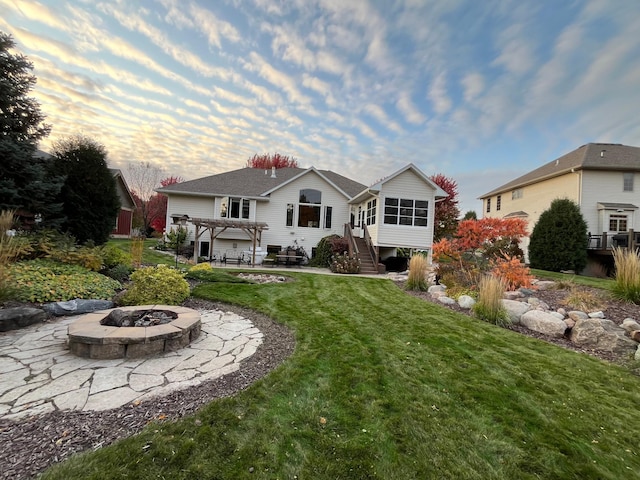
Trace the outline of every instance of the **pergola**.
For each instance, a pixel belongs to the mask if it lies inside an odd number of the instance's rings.
[[[242,230],[247,234],[252,243],[252,265],[255,265],[255,256],[256,246],[260,246],[262,231],[268,229],[268,224],[261,222],[254,222],[231,219],[216,219],[190,218],[189,220],[195,227],[194,255],[196,263],[198,258],[200,237],[206,232],[210,232],[211,241],[209,247],[209,258],[213,257],[213,250],[214,240],[229,228]]]

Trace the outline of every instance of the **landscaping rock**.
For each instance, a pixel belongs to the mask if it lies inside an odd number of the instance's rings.
[[[77,315],[100,310],[110,309],[114,307],[113,301],[103,300],[95,300],[75,299],[64,302],[56,302],[43,305],[44,310],[55,316]]]
[[[531,296],[535,294],[535,292],[534,290],[529,288],[521,287],[518,291],[520,294],[521,292],[522,297],[529,296]]]
[[[634,356],[634,357],[636,361],[640,361],[640,345],[639,345]]]
[[[565,318],[564,321],[567,326],[569,329],[573,328],[576,322],[573,319],[569,318]]]
[[[630,354],[635,352],[637,348],[637,343],[626,335],[624,329],[618,326],[613,322],[606,319],[590,318],[578,320],[572,329],[570,337],[571,341],[579,345],[620,354]]]
[[[527,303],[524,302],[506,299],[502,299],[502,304],[505,309],[511,323],[514,324],[520,324],[520,320],[522,315],[531,309],[531,306]]]
[[[589,318],[587,314],[585,312],[579,311],[569,311],[567,314],[569,318],[570,318],[575,321],[577,321],[581,319],[585,319]]]
[[[520,324],[531,330],[547,335],[555,337],[563,337],[567,328],[566,323],[550,313],[539,310],[531,310],[521,315]]]
[[[627,318],[622,321],[621,327],[625,329],[627,332],[631,333],[631,332],[640,330],[640,324],[634,319],[631,318]]]
[[[604,313],[601,311],[598,311],[594,312],[588,313],[588,316],[589,318],[604,319],[605,317]]]
[[[508,291],[504,293],[503,298],[506,299],[511,300],[515,300],[520,298],[524,298],[525,295],[520,291]]]
[[[563,308],[559,308],[555,311],[563,316],[563,318],[567,316],[567,313],[565,309]]]
[[[630,333],[630,336],[634,341],[639,342],[640,342],[640,330],[637,330]]]
[[[564,320],[565,316],[559,312],[555,311],[557,312],[549,312],[550,314],[551,315],[559,319],[560,320]]]
[[[438,296],[438,301],[446,305],[455,305],[456,303],[457,302],[453,299],[449,297],[445,296],[440,296],[439,298]]]
[[[22,328],[37,323],[43,322],[47,317],[46,313],[43,309],[28,307],[16,307],[12,308],[8,308],[0,309],[0,330],[1,332]]]
[[[546,290],[553,287],[556,283],[553,281],[538,281],[534,284],[538,290]]]
[[[433,295],[434,294],[438,293],[442,293],[446,290],[446,286],[442,285],[431,285],[428,289],[428,293]]]
[[[470,309],[475,305],[476,301],[471,296],[465,295],[461,295],[458,299],[458,305],[462,308],[466,309]]]
[[[528,297],[527,302],[535,308],[542,310],[549,310],[549,305],[535,297]]]

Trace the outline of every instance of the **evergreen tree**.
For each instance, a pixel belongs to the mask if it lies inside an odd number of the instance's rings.
[[[28,96],[36,81],[36,77],[31,73],[33,66],[24,55],[10,52],[15,46],[12,36],[0,31],[0,210],[15,209],[21,215],[29,214],[42,219],[44,225],[53,226],[60,220],[61,205],[52,200],[59,193],[63,179],[58,175],[51,175],[47,159],[35,155],[38,141],[48,135],[50,127],[44,123],[44,117],[36,100]]]
[[[531,267],[544,270],[553,271],[572,270],[579,272],[587,265],[587,225],[577,204],[569,199],[556,199],[551,204],[549,208],[542,213],[531,234],[529,248],[529,259]]]
[[[107,153],[104,146],[89,138],[81,136],[74,136],[57,142],[54,147],[54,164],[56,171],[63,173],[66,178],[59,197],[63,204],[63,209],[66,219],[62,226],[64,230],[73,235],[79,243],[92,242],[99,245],[105,243],[114,227],[120,206],[115,179],[107,167]]]

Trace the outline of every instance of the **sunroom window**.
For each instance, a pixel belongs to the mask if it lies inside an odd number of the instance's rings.
[[[391,225],[416,226],[427,226],[428,222],[428,201],[422,200],[407,199],[389,198],[385,198],[384,223]]]

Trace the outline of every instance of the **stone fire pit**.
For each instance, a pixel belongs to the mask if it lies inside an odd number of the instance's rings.
[[[199,336],[201,327],[200,314],[196,310],[179,306],[157,305],[147,305],[143,306],[132,306],[94,312],[82,316],[68,327],[68,344],[71,352],[81,357],[96,359],[136,358],[154,355],[169,351],[174,351],[184,347]],[[114,326],[116,325],[149,325],[147,326]]]

